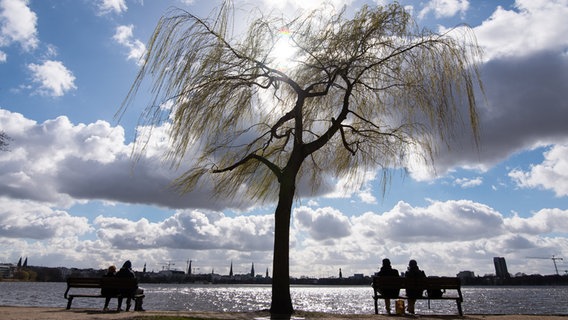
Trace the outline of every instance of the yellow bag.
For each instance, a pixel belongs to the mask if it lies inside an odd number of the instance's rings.
[[[404,300],[400,299],[398,300],[396,300],[395,305],[396,314],[399,315],[404,315],[405,311],[405,304]]]

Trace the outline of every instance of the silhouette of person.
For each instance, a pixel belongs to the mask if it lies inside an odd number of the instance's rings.
[[[390,260],[386,258],[382,260],[382,265],[379,272],[375,275],[382,277],[399,277],[399,274],[398,270],[392,268]],[[379,287],[378,289],[382,296],[388,297],[384,299],[385,303],[385,307],[388,314],[391,314],[390,305],[390,298],[398,298],[400,289],[385,288],[383,289]]]
[[[120,270],[117,272],[116,277],[123,278],[136,278],[134,271],[132,269],[132,263],[128,260],[124,262],[124,263]],[[128,296],[126,304],[126,311],[129,311],[131,306],[131,300],[130,296],[136,294],[141,294],[145,291],[138,287],[132,292],[122,292]],[[144,311],[143,307],[142,309],[143,297],[138,304],[139,305],[135,305],[135,311]],[[122,298],[119,298],[118,306],[117,311],[121,311]]]
[[[108,312],[108,307],[112,296],[116,294],[116,290],[111,289],[107,288],[103,288],[102,290],[101,288],[101,295],[106,296],[105,298],[105,302],[103,310]],[[110,265],[108,269],[106,274],[102,277],[115,277],[116,275],[116,268],[114,265]]]
[[[424,290],[420,289],[406,289],[406,295],[408,298],[408,304],[407,311],[412,314],[415,314],[415,306],[416,298],[422,297]],[[410,260],[407,271],[405,274],[405,278],[425,278],[426,276],[424,271],[420,270],[417,264],[416,260]]]

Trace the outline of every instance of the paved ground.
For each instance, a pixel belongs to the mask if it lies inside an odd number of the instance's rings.
[[[66,310],[62,308],[32,307],[18,307],[0,306],[0,319],[5,320],[90,320],[120,319],[142,320],[146,317],[150,318],[154,315],[167,315],[185,317],[192,317],[202,319],[210,319],[265,320],[270,319],[269,313],[263,312],[241,313],[213,313],[174,311],[119,312],[106,312],[96,309],[76,309]],[[366,315],[346,315],[315,313],[305,313],[300,312],[291,320],[298,319],[336,320],[357,319],[371,319],[375,320],[400,319],[407,319],[436,320],[445,319],[486,320],[536,320],[540,319],[549,320],[568,320],[568,315],[564,316],[518,315],[467,315],[463,317],[449,315],[431,316],[433,315],[423,316],[419,315],[415,316],[398,316],[376,315],[372,314]]]

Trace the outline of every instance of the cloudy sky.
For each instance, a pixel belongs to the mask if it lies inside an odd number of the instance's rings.
[[[0,0],[0,129],[11,137],[8,151],[0,153],[0,263],[16,263],[20,257],[28,257],[30,265],[102,268],[131,259],[136,269],[162,270],[166,264],[183,270],[191,259],[196,272],[227,274],[231,260],[237,273],[247,273],[253,261],[257,270],[271,269],[274,205],[259,206],[244,199],[211,199],[208,184],[191,193],[180,196],[169,184],[181,171],[174,171],[162,157],[168,146],[164,128],[156,128],[145,153],[135,165],[131,154],[144,102],[131,106],[119,122],[115,116],[133,81],[147,40],[160,17],[172,6],[183,8],[204,18],[219,1],[206,0]],[[412,166],[406,176],[395,171],[387,192],[383,195],[378,173],[369,173],[367,182],[355,191],[342,182],[315,197],[298,199],[293,210],[291,237],[291,274],[321,277],[337,276],[339,267],[346,276],[356,273],[372,274],[385,256],[401,271],[411,257],[430,275],[452,275],[467,269],[479,275],[494,273],[492,257],[505,256],[510,272],[554,274],[553,256],[567,258],[557,262],[561,274],[568,271],[568,35],[568,0],[446,0],[402,1],[421,26],[440,31],[464,23],[472,27],[484,53],[481,71],[487,95],[480,97],[481,148],[471,153],[468,140],[458,138],[452,149],[438,154],[434,170]],[[263,12],[297,12],[314,8],[319,1],[271,0],[235,0],[235,6],[244,13],[257,6]],[[336,7],[359,8],[365,1],[332,0]],[[375,6],[389,1],[367,1]]]

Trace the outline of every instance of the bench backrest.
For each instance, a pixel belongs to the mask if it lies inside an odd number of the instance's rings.
[[[100,288],[101,278],[92,278],[74,277],[71,277],[67,278],[67,285],[69,289],[69,287],[76,288]]]
[[[384,276],[380,277],[373,277],[373,287],[376,291],[379,288],[393,288],[397,289],[410,288],[425,289],[423,290],[434,289],[461,289],[461,284],[460,279],[456,277],[438,277],[416,278],[393,277]]]
[[[72,277],[67,278],[67,284],[68,288],[94,288],[117,289],[134,289],[138,286],[138,282],[136,278],[129,278],[107,277],[96,278]]]
[[[125,293],[129,295],[135,293],[138,286],[138,282],[136,278],[129,278],[107,277],[96,278],[92,277],[68,277],[67,280],[67,288],[64,294],[64,298],[68,299],[69,295],[68,295],[71,288],[105,289],[120,293],[124,295]]]

